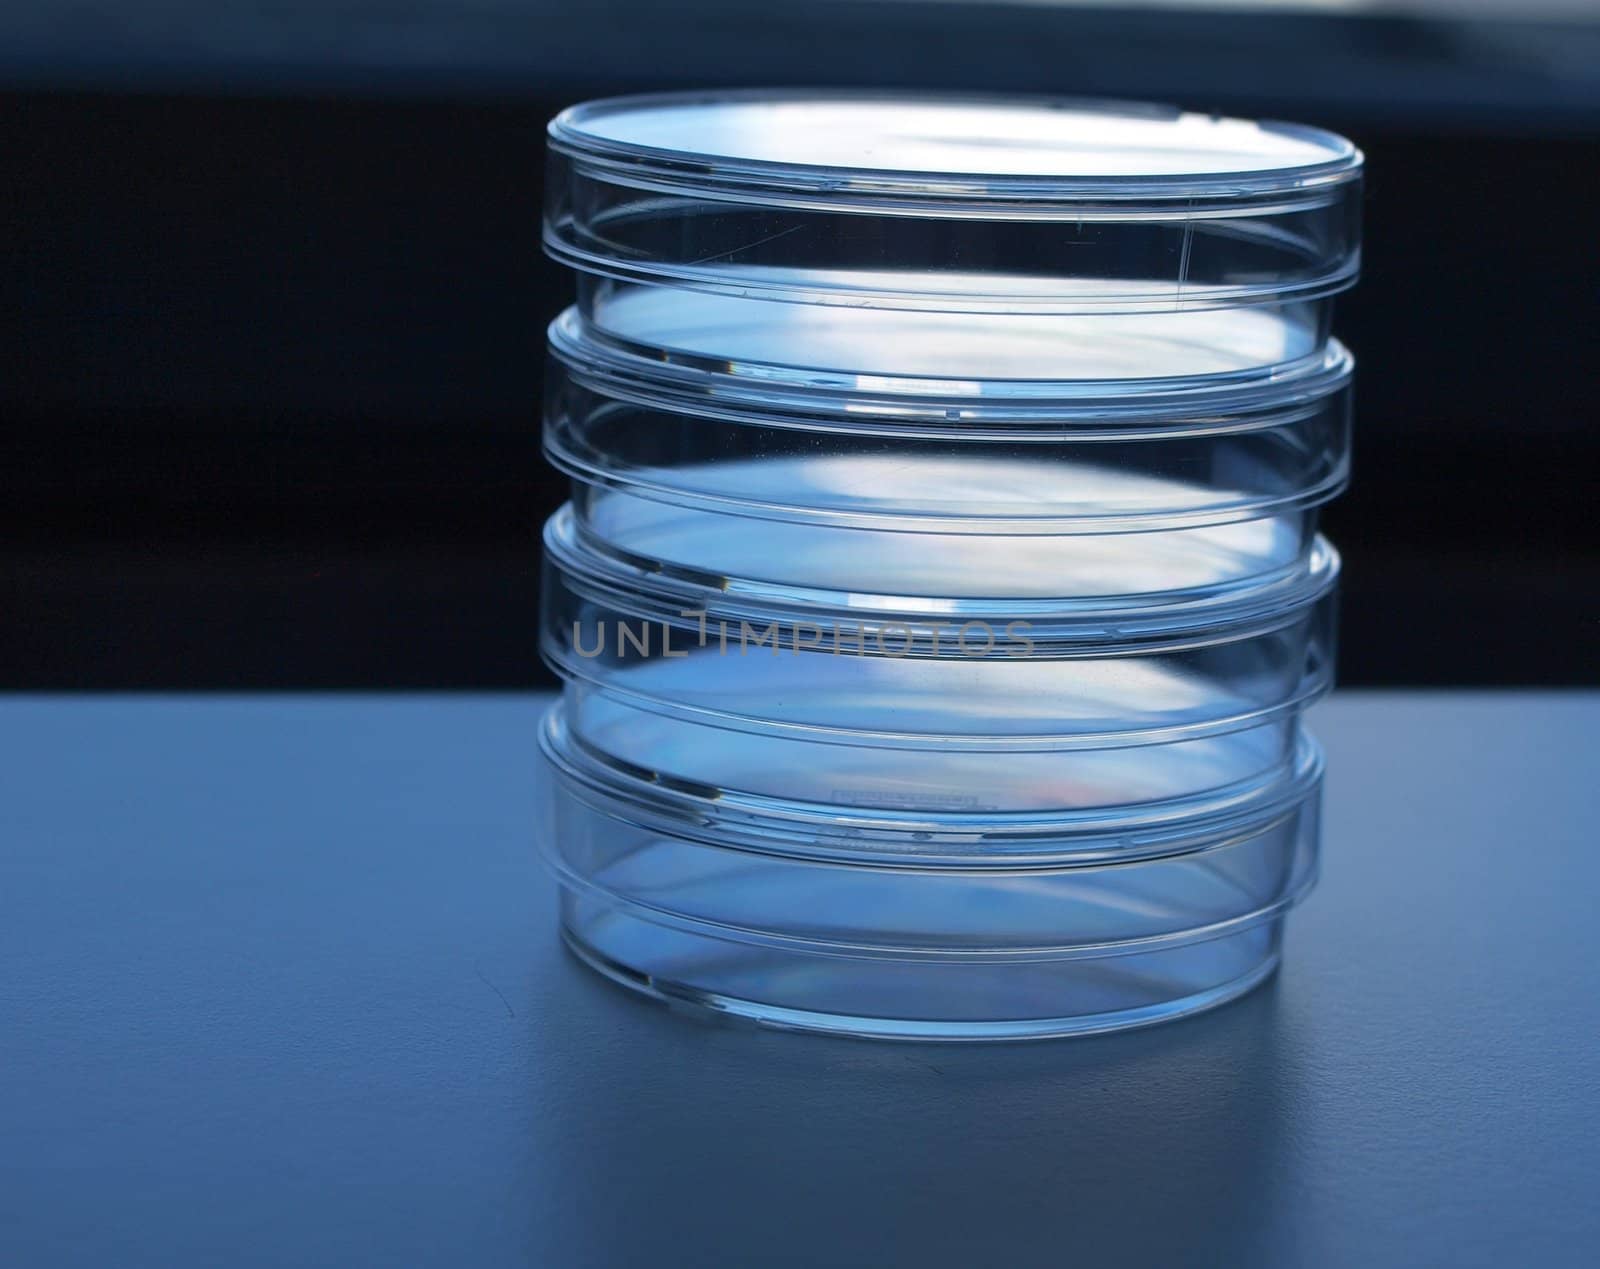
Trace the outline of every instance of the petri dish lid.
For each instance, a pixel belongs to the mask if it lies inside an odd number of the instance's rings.
[[[635,178],[716,190],[844,200],[897,197],[964,204],[981,211],[1002,200],[1068,205],[1090,198],[1212,197],[1307,190],[1356,180],[1363,158],[1351,141],[1316,128],[1187,112],[1165,105],[1065,99],[901,95],[886,92],[759,91],[646,95],[596,101],[566,109],[548,127],[553,149],[601,165],[623,164]]]
[[[1012,869],[1021,866],[1117,866],[1225,846],[1284,817],[1318,796],[1325,765],[1320,745],[1302,728],[1285,763],[1265,778],[1238,787],[1158,801],[1052,813],[910,812],[833,803],[812,803],[692,785],[619,763],[575,734],[559,701],[546,714],[539,741],[565,792],[602,811],[716,846],[865,866]]]
[[[1252,426],[1265,427],[1349,388],[1355,362],[1340,342],[1330,338],[1312,353],[1261,373],[1086,378],[1048,377],[1063,338],[1058,332],[1034,351],[1014,326],[970,321],[943,328],[888,331],[887,347],[911,346],[923,352],[920,362],[897,373],[881,372],[890,359],[859,331],[843,330],[821,310],[788,311],[778,336],[763,339],[763,327],[753,322],[641,343],[597,329],[572,308],[559,315],[548,328],[548,348],[569,374],[595,391],[638,404],[711,416],[853,431],[931,428],[933,436],[1025,424],[1065,431],[1092,428],[1161,436],[1186,420],[1214,430]],[[997,374],[986,377],[960,377],[962,356]]]
[[[792,586],[692,570],[612,549],[586,532],[568,503],[547,520],[542,541],[549,578],[566,591],[600,603],[623,616],[680,627],[686,626],[685,613],[701,613],[711,622],[746,622],[779,630],[833,625],[896,633],[905,648],[894,656],[944,656],[943,645],[928,639],[930,613],[907,605],[906,597]],[[1334,592],[1341,566],[1338,551],[1319,534],[1306,557],[1291,569],[1247,585],[1197,593],[1157,593],[1114,600],[1098,596],[1064,597],[1059,600],[947,600],[940,605],[938,620],[949,627],[980,620],[1002,629],[1012,620],[1025,622],[1032,656],[1122,655],[1232,642],[1295,623]],[[1019,655],[1005,640],[998,640],[993,654],[1002,657]],[[730,531],[738,531],[736,518],[730,517]]]
[[[588,276],[786,302],[945,312],[1192,313],[1260,304],[1324,299],[1352,284],[1359,267],[1359,151],[1346,139],[1314,128],[1188,113],[1166,106],[1017,98],[917,96],[855,92],[750,91],[618,98],[572,107],[550,123],[545,242],[550,254]]]

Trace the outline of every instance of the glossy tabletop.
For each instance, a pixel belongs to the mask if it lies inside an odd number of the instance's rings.
[[[935,1046],[836,1040],[707,1023],[643,1001],[594,977],[561,949],[534,842],[544,792],[533,735],[543,698],[428,696],[13,698],[0,701],[0,1263],[9,1266],[536,1266],[540,1269],[1114,1265],[1357,1266],[1592,1265],[1600,1242],[1600,927],[1597,923],[1600,695],[1346,695],[1318,709],[1312,721],[1330,756],[1322,886],[1290,921],[1284,970],[1264,989],[1208,1015],[1144,1031],[1026,1045]]]

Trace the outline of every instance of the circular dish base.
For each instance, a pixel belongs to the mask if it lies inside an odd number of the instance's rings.
[[[821,1033],[863,1039],[938,1042],[1011,1041],[1052,1039],[1138,1028],[1190,1016],[1232,1001],[1269,979],[1280,963],[1278,922],[1272,922],[1261,940],[1267,950],[1255,964],[1238,976],[1177,997],[1130,1007],[1065,1016],[988,1019],[979,1020],[931,1017],[877,1017],[786,1006],[776,1001],[748,999],[721,993],[682,978],[649,971],[642,963],[625,964],[597,948],[565,921],[561,932],[566,945],[580,961],[617,984],[674,1007],[722,1019],[741,1020],[774,1029]],[[1079,979],[1102,972],[1108,977],[1129,972],[1117,963],[1127,957],[1062,962],[1059,970]],[[759,957],[762,950],[706,939],[707,962],[745,955]],[[664,943],[682,937],[678,933],[661,930]],[[681,963],[681,952],[668,952],[664,958]]]

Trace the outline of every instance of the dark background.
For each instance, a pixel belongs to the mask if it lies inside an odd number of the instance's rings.
[[[0,688],[465,687],[548,683],[535,651],[539,525],[564,493],[537,453],[543,324],[568,300],[568,280],[539,254],[543,123],[565,103],[604,93],[727,84],[868,84],[1159,98],[1202,109],[1291,118],[1351,134],[1368,154],[1365,279],[1339,307],[1335,328],[1358,355],[1356,482],[1326,520],[1346,559],[1342,680],[1352,684],[1567,684],[1600,682],[1600,367],[1595,354],[1600,272],[1594,209],[1600,160],[1600,25],[1483,18],[1137,11],[943,3],[542,4],[534,0],[402,6],[336,0],[227,16],[182,3],[34,12],[0,18],[0,425]]]

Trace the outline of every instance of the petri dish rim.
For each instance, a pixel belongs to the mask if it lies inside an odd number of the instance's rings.
[[[1034,643],[1062,655],[1135,655],[1233,642],[1293,624],[1335,589],[1341,569],[1340,554],[1326,538],[1318,534],[1309,557],[1287,572],[1216,592],[1155,592],[1117,602],[1101,597],[1028,605],[1011,599],[941,610],[945,620],[1028,618]],[[904,596],[866,596],[850,591],[828,591],[734,583],[743,579],[700,576],[639,556],[602,549],[581,528],[570,502],[547,519],[542,536],[545,560],[568,589],[645,620],[672,620],[686,606],[715,618],[779,623],[837,621],[926,627],[929,615],[904,607]]]
[[[703,394],[724,409],[745,406],[762,411],[838,417],[862,431],[874,425],[873,404],[882,402],[887,423],[904,423],[907,406],[957,411],[975,422],[987,418],[1004,423],[1014,411],[1024,418],[1049,410],[1052,422],[1079,425],[1136,419],[1147,424],[1177,418],[1213,418],[1224,413],[1255,417],[1329,397],[1350,386],[1355,358],[1341,342],[1330,337],[1315,352],[1263,370],[1127,379],[989,378],[979,396],[960,389],[970,381],[900,374],[864,387],[861,372],[795,363],[738,361],[652,345],[595,329],[571,306],[556,316],[547,327],[547,351],[570,373],[604,392],[629,392],[638,403],[680,408],[684,393]]]
[[[746,89],[705,92],[644,94],[598,99],[566,108],[551,120],[546,131],[551,148],[568,158],[605,167],[609,175],[670,186],[805,198],[812,195],[838,205],[900,199],[994,209],[1008,201],[1070,205],[1093,199],[1166,201],[1175,198],[1227,200],[1269,194],[1294,194],[1359,180],[1363,163],[1362,151],[1346,138],[1312,126],[1276,120],[1248,120],[1183,111],[1170,105],[1088,98],[984,94],[917,93],[847,89]],[[887,105],[907,110],[968,107],[976,110],[1096,115],[1108,118],[1252,128],[1267,136],[1292,141],[1325,158],[1218,170],[1048,173],[946,167],[901,167],[772,159],[686,147],[676,148],[604,136],[593,125],[632,112],[771,106],[847,107],[853,103],[875,110]]]
[[[635,773],[601,755],[571,729],[562,700],[545,712],[537,742],[564,794],[619,820],[723,849],[809,860],[822,866],[900,870],[1026,872],[1041,868],[1110,869],[1141,861],[1207,852],[1271,825],[1299,807],[1320,788],[1326,762],[1321,747],[1307,731],[1298,728],[1294,752],[1275,773],[1237,786],[1115,807],[1047,812],[928,814],[794,800],[763,794],[694,790]]]

